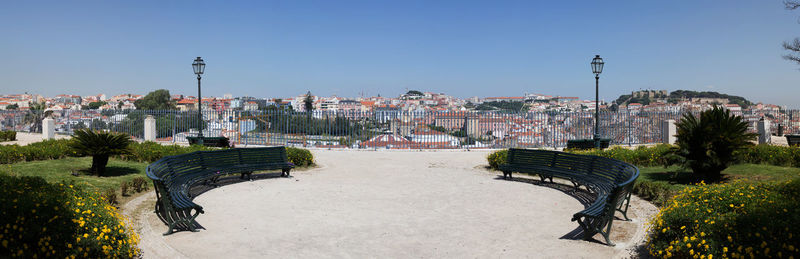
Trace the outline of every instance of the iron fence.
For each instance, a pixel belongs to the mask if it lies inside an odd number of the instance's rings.
[[[144,140],[144,120],[150,115],[156,122],[156,141],[164,143],[187,143],[186,137],[197,136],[199,127],[205,136],[226,136],[235,145],[282,145],[331,148],[445,149],[474,148],[542,147],[560,148],[566,146],[568,140],[593,138],[594,112],[537,111],[513,113],[476,111],[416,111],[378,110],[365,112],[357,111],[325,111],[299,112],[283,110],[203,110],[202,121],[198,120],[197,111],[95,110],[62,110],[58,111],[0,111],[0,129],[41,133],[43,117],[52,117],[55,121],[57,134],[70,134],[78,128],[128,133],[135,140]],[[601,111],[599,130],[602,138],[610,138],[613,145],[630,145],[662,143],[661,122],[665,120],[679,120],[681,116],[690,111]],[[749,122],[751,132],[755,130],[755,123],[760,119],[771,120],[773,133],[795,134],[800,132],[800,110],[746,110],[734,112]]]

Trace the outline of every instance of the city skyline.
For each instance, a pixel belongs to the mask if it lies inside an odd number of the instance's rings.
[[[605,5],[581,1],[568,3],[544,3],[510,2],[487,4],[444,2],[375,3],[371,2],[274,2],[228,3],[210,2],[188,5],[176,2],[96,3],[16,3],[0,11],[0,20],[9,26],[0,29],[7,39],[0,43],[0,53],[7,59],[0,64],[1,94],[30,92],[50,96],[61,94],[143,94],[163,87],[174,94],[195,95],[196,85],[190,66],[192,58],[201,56],[209,63],[203,81],[203,95],[220,96],[228,92],[236,96],[285,97],[308,91],[321,96],[396,96],[410,89],[442,93],[460,97],[518,96],[528,92],[593,99],[593,80],[589,63],[595,53],[606,59],[606,68],[600,79],[600,98],[607,101],[640,89],[715,91],[792,108],[800,107],[792,98],[799,93],[795,86],[800,76],[797,66],[780,58],[785,53],[779,44],[796,36],[798,12],[784,10],[781,1],[735,1],[725,5],[682,1],[665,4],[626,2]]]

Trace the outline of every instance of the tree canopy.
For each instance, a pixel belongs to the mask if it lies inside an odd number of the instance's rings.
[[[424,96],[424,93],[421,92],[417,90],[411,90],[406,93],[406,94],[410,96]]]
[[[160,89],[149,93],[144,97],[140,99],[135,101],[134,104],[138,109],[143,110],[172,110],[176,109],[176,104],[171,100],[171,96],[169,91],[165,89]]]
[[[783,41],[783,48],[789,51],[789,54],[784,54],[783,58],[794,62],[800,64],[800,38],[795,37],[793,41]],[[800,8],[800,1],[792,1],[788,0],[784,2],[784,6],[786,10],[794,10]]]

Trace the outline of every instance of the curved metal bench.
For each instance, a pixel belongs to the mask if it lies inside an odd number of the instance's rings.
[[[589,192],[596,194],[595,200],[585,209],[573,215],[572,221],[577,221],[584,232],[584,239],[588,240],[597,233],[601,233],[608,245],[615,246],[610,240],[609,235],[615,212],[620,211],[626,220],[630,220],[627,215],[632,188],[639,175],[639,171],[637,167],[621,161],[597,156],[575,154],[555,151],[519,149],[512,148],[508,150],[507,163],[499,166],[504,178],[511,178],[513,172],[537,174],[542,182],[549,178],[551,183],[554,177],[569,180],[575,186],[573,192],[578,190],[579,186],[585,186]]]
[[[204,213],[202,206],[194,203],[189,191],[192,186],[202,182],[215,182],[221,175],[241,173],[241,178],[250,177],[253,171],[274,170],[282,170],[281,176],[288,176],[294,165],[288,161],[285,147],[267,147],[263,148],[239,148],[208,151],[200,151],[179,155],[165,157],[149,165],[146,170],[147,176],[153,180],[157,197],[155,212],[169,227],[168,231],[164,235],[172,234],[176,228],[195,232],[199,225],[195,220],[200,213]]]

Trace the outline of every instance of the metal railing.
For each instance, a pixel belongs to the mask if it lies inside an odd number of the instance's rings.
[[[198,123],[197,111],[97,110],[63,110],[59,111],[0,111],[0,129],[28,132],[41,132],[41,120],[48,115],[55,119],[57,134],[72,134],[73,130],[85,128],[126,133],[136,140],[144,140],[144,119],[152,115],[156,122],[156,141],[170,143],[187,143],[186,137],[196,136],[200,124],[205,136],[226,136],[235,145],[282,145],[331,148],[445,149],[472,148],[544,147],[560,148],[566,146],[568,139],[589,139],[593,137],[594,112],[579,112],[541,111],[516,113],[473,111],[416,111],[378,110],[366,112],[354,111],[327,111],[297,112],[285,110],[204,110],[202,123]],[[615,112],[601,111],[599,129],[601,137],[611,139],[612,145],[632,145],[662,143],[661,122],[665,120],[678,120],[686,111],[624,111]],[[800,134],[800,110],[746,110],[734,113],[742,116],[751,125],[750,130],[755,132],[755,124],[761,117],[772,122],[771,132],[777,133],[780,124],[784,134]]]

